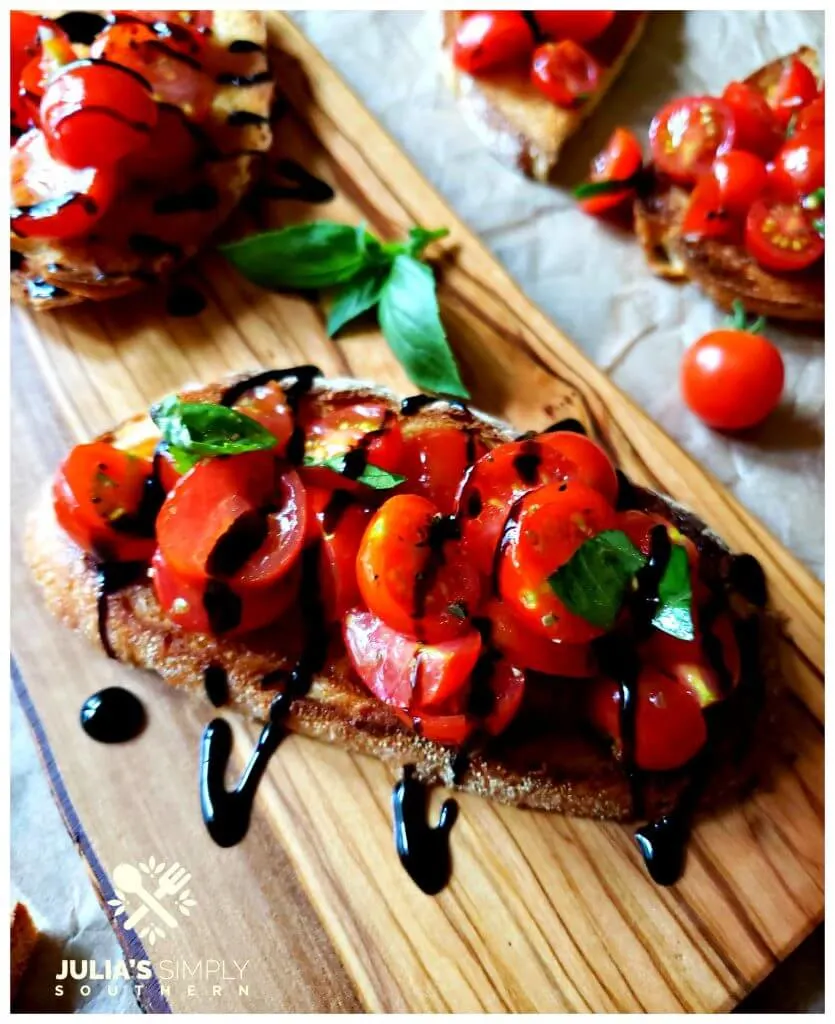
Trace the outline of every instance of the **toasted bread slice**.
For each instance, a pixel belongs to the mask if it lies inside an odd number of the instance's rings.
[[[568,110],[556,106],[530,83],[527,73],[518,69],[495,72],[475,77],[459,70],[452,61],[452,44],[456,30],[465,12],[443,11],[443,50],[447,77],[460,109],[469,123],[496,157],[539,181],[548,181],[556,164],[562,146],[592,112],[622,69],[640,36],[647,17],[646,13],[627,11],[617,13],[609,29],[587,47],[604,67],[599,86],[591,97],[576,109]]]
[[[690,196],[687,190],[672,183],[660,173],[652,178],[652,186],[634,202],[635,228],[650,267],[657,275],[676,280],[693,279],[723,309],[730,310],[734,301],[741,300],[748,313],[787,320],[822,322],[824,318],[824,276],[822,264],[802,273],[779,275],[762,268],[742,246],[709,239],[694,240],[682,238],[681,227]],[[779,78],[785,57],[771,62],[748,77],[745,82],[765,92]],[[819,65],[816,52],[804,46],[794,54],[819,77]]]
[[[11,911],[10,960],[10,998],[14,1001],[19,985],[26,971],[39,937],[39,933],[25,904],[17,902]]]
[[[166,274],[196,254],[244,197],[260,168],[260,157],[270,148],[272,136],[269,120],[274,84],[268,61],[266,24],[263,12],[216,10],[203,73],[214,77],[215,91],[209,116],[197,132],[201,154],[193,170],[176,179],[129,186],[87,236],[63,241],[20,237],[11,230],[12,269],[11,298],[40,310],[69,305],[88,299],[98,300],[125,295]],[[86,48],[76,46],[81,57]],[[165,153],[158,154],[164,167]]]
[[[628,819],[634,814],[633,791],[609,748],[581,725],[583,686],[575,681],[531,676],[521,714],[507,732],[472,755],[466,773],[454,772],[455,749],[419,737],[357,680],[349,664],[339,634],[332,636],[325,667],[315,678],[308,695],[293,702],[287,724],[293,731],[380,758],[393,766],[415,764],[417,776],[511,804],[598,818]],[[227,673],[230,704],[257,720],[266,721],[275,690],[263,682],[293,667],[304,625],[290,620],[238,640],[190,634],[173,625],[162,612],[149,583],[145,579],[106,597],[105,638],[117,659],[156,672],[172,686],[195,693],[203,691],[206,668],[217,665]],[[29,521],[25,555],[51,613],[102,649],[95,566],[56,524],[50,495],[45,493]],[[705,526],[667,498],[635,487],[635,507],[663,513],[696,543],[714,573],[725,573],[729,552]],[[476,425],[489,448],[516,436],[508,426],[486,416],[438,402],[401,421],[405,433],[432,424]],[[668,809],[689,778],[686,771],[646,775],[641,782],[644,809],[650,814]],[[728,755],[720,743],[716,756],[724,762],[711,783],[709,797],[715,799],[750,782],[752,762]],[[322,381],[312,391],[320,401],[349,398],[387,400],[397,410],[397,400],[387,391],[351,381]],[[148,417],[135,417],[108,434],[106,439],[127,449],[148,451],[157,435]],[[753,715],[737,689],[720,708],[733,727],[726,730],[729,744],[751,736]],[[193,400],[217,401],[225,387],[242,377],[184,392]]]

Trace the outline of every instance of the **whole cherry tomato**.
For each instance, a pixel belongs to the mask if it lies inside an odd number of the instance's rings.
[[[451,426],[423,426],[418,430],[405,433],[400,471],[407,478],[403,486],[404,490],[421,495],[434,503],[442,514],[450,514],[455,511],[457,495],[461,481],[469,467],[488,451],[487,447],[477,433]]]
[[[87,552],[104,561],[131,561],[144,562],[150,560],[156,545],[148,524],[139,522],[137,517],[145,495],[152,468],[151,463],[102,441],[75,446],[59,469],[53,484],[53,502],[57,520],[66,533]]]
[[[630,181],[641,168],[643,161],[641,147],[636,137],[629,129],[618,127],[613,133],[606,146],[592,161],[589,179],[590,183]],[[580,199],[580,205],[585,212],[596,215],[607,211],[618,206],[635,196],[634,184],[628,184],[622,189],[606,192]]]
[[[808,128],[800,133],[796,132],[781,148],[775,157],[770,179],[777,182],[781,196],[798,198],[809,194],[825,186],[825,156],[823,128]]]
[[[756,333],[735,329],[720,329],[707,334],[687,350],[682,362],[680,378],[683,397],[689,408],[709,426],[722,430],[737,430],[751,427],[763,420],[778,404],[784,384],[784,370],[782,358],[776,346]]]
[[[681,184],[693,184],[703,175],[710,171],[715,157],[733,148],[735,137],[735,123],[733,111],[724,101],[708,96],[701,96],[675,100],[667,104],[652,120],[649,136],[653,159],[659,169]]]
[[[432,644],[459,636],[467,630],[472,612],[479,604],[481,588],[478,572],[464,556],[459,542],[448,535],[450,520],[440,516],[436,506],[426,499],[415,495],[395,495],[387,500],[375,514],[364,535],[357,560],[357,575],[360,591],[368,607],[388,625],[404,635]]]
[[[754,154],[741,150],[734,149],[717,156],[712,169],[712,174],[719,187],[719,198],[721,205],[735,217],[739,218],[744,216],[754,201],[759,198],[766,186],[768,175],[764,161]]]
[[[599,37],[610,26],[615,16],[615,11],[533,11],[533,16],[542,34],[556,40],[569,39],[578,43],[587,43]]]
[[[767,99],[784,129],[788,125],[793,115],[814,100],[819,92],[817,79],[809,67],[797,57],[791,57],[786,60],[778,82],[768,91]]]
[[[113,168],[92,168],[76,169],[59,162],[50,155],[42,132],[38,129],[32,129],[17,140],[11,151],[10,160],[11,194],[11,228],[20,237],[70,238],[86,234],[107,210],[115,197],[117,182]]]
[[[588,99],[597,89],[601,73],[600,64],[581,46],[568,38],[558,42],[543,43],[533,53],[531,76],[532,84],[553,103],[562,108],[571,109]]]
[[[530,629],[504,602],[494,599],[487,604],[482,613],[491,623],[491,641],[505,656],[510,663],[520,668],[529,669],[551,675],[579,678],[591,677],[594,673],[592,656],[589,644],[574,644],[548,639]]]
[[[769,270],[784,272],[805,270],[823,257],[825,249],[824,242],[814,226],[813,219],[798,201],[788,201],[781,198],[767,199],[763,198],[754,203],[748,213],[745,226],[745,245],[752,257],[762,266]]]
[[[752,153],[767,160],[771,158],[782,143],[784,136],[784,129],[761,91],[744,82],[731,82],[724,91],[722,99],[732,112],[735,127],[734,136],[734,148]]]
[[[484,11],[465,16],[456,31],[453,46],[453,60],[457,67],[470,74],[476,75],[502,68],[526,64],[534,48],[533,32],[525,19],[518,11]]]

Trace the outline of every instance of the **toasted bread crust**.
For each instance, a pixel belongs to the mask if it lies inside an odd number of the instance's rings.
[[[10,932],[10,998],[13,1003],[22,978],[25,973],[39,938],[39,933],[25,904],[17,902],[11,911]]]
[[[571,708],[577,697],[576,686],[550,683],[539,692],[553,714],[569,723],[562,733],[528,734],[522,741],[509,736],[474,756],[464,777],[453,779],[454,750],[418,737],[356,680],[338,637],[331,645],[325,668],[315,679],[309,694],[293,703],[287,725],[294,731],[376,757],[395,767],[414,763],[419,778],[444,784],[510,804],[596,818],[629,819],[634,813],[631,789],[616,761],[598,740],[571,728]],[[121,661],[157,672],[170,685],[193,692],[202,691],[206,667],[217,664],[227,672],[230,704],[257,720],[266,721],[275,690],[263,686],[266,675],[292,667],[296,654],[291,637],[299,637],[298,625],[289,624],[281,637],[280,624],[238,641],[190,634],[172,625],[162,613],[149,583],[139,582],[107,598],[107,639]],[[25,555],[51,613],[100,648],[95,569],[56,523],[49,494],[44,494],[28,524]],[[667,810],[689,777],[680,771],[646,779],[643,793],[645,810],[650,814]],[[667,510],[681,529],[713,552],[726,550],[704,525],[665,498],[646,492],[647,508]],[[389,398],[395,404],[389,392],[351,382],[326,382],[314,390],[321,396]],[[149,420],[137,416],[107,436],[121,446],[133,448],[148,442]],[[710,795],[714,800],[749,783],[753,765],[743,760],[718,778]],[[461,423],[461,413],[443,404],[429,407],[404,423],[405,429],[415,429],[426,423]],[[508,427],[480,414],[472,413],[483,426],[483,438],[491,446],[516,436]],[[187,391],[192,399],[214,400],[236,377],[210,387]],[[543,718],[536,708],[531,717]]]
[[[463,12],[443,11],[443,48],[446,77],[464,116],[493,154],[503,162],[540,181],[548,181],[557,162],[561,148],[593,111],[623,67],[641,35],[647,15],[639,12],[619,12],[603,39],[611,34],[615,55],[602,72],[600,84],[594,95],[577,110],[563,110],[547,100],[519,71],[498,72],[476,78],[459,70],[452,61],[452,42]]]
[[[272,135],[269,120],[274,84],[271,76],[253,83],[216,80],[221,76],[257,77],[268,71],[266,22],[262,12],[224,10],[215,12],[207,70],[216,79],[211,112],[201,129],[207,152],[193,171],[177,181],[133,186],[120,195],[89,236],[63,241],[21,237],[10,231],[11,250],[22,255],[21,265],[10,274],[12,299],[40,310],[71,305],[86,299],[99,300],[125,295],[162,276],[166,276],[197,253],[243,198],[260,170],[261,155],[270,149]],[[158,202],[187,194],[197,198],[180,209],[158,209]],[[243,40],[259,48],[253,52],[230,52],[229,46]],[[253,117],[244,123],[229,120],[230,115],[243,110]]]
[[[709,239],[694,240],[682,238],[681,229],[689,198],[688,191],[672,183],[662,175],[655,174],[651,189],[637,198],[634,205],[636,233],[653,273],[673,280],[692,279],[723,309],[730,310],[735,301],[741,301],[749,313],[779,319],[821,323],[824,319],[824,277],[822,265],[802,273],[779,275],[762,268],[742,246]],[[785,57],[771,62],[748,77],[746,82],[763,91],[779,77]],[[819,77],[817,54],[805,46],[794,53]]]

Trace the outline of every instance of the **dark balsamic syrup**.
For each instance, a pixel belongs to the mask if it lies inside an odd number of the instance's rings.
[[[145,727],[146,717],[144,706],[135,695],[120,687],[108,687],[92,695],[83,703],[80,713],[81,726],[88,735],[99,742],[111,744],[126,742],[138,736]]]
[[[161,215],[179,214],[189,212],[208,212],[215,209],[220,201],[220,196],[215,186],[208,182],[200,182],[183,192],[170,194],[159,198],[154,202],[154,212]]]
[[[236,40],[229,44],[228,49],[230,53],[245,53],[262,52],[263,48],[260,44],[249,40]]]
[[[24,262],[25,257],[23,253],[13,249],[11,249],[11,270],[13,271],[20,270]]]
[[[260,114],[245,110],[238,110],[230,113],[227,118],[227,124],[237,127],[252,126],[260,126],[269,123],[269,117]]]
[[[98,633],[103,647],[108,657],[115,660],[116,656],[109,639],[107,627],[109,607],[109,596],[140,580],[147,571],[147,566],[143,563],[124,563],[103,561],[96,566],[96,589]]]
[[[176,243],[168,242],[153,235],[139,232],[130,235],[128,239],[128,247],[138,255],[154,258],[158,258],[168,255],[177,260],[182,256],[182,248]]]
[[[413,765],[406,765],[403,770],[402,779],[395,784],[392,795],[394,837],[398,856],[407,873],[422,891],[428,895],[436,895],[447,885],[451,872],[449,836],[457,816],[458,804],[450,798],[442,804],[437,826],[427,825],[428,788],[415,778]]]
[[[555,422],[546,428],[543,433],[566,432],[571,432],[581,434],[587,437],[587,431],[584,425],[578,420],[572,417],[568,417]]]
[[[471,412],[466,402],[452,396],[436,395],[421,393],[403,398],[400,407],[400,414],[407,417],[415,415],[427,406],[441,402],[448,404],[450,408],[471,416]]]
[[[166,299],[166,308],[169,315],[180,318],[195,316],[200,314],[205,309],[207,304],[205,298],[196,288],[186,285],[179,285],[171,290]]]
[[[311,203],[327,203],[334,199],[335,195],[334,189],[326,182],[313,175],[295,161],[288,159],[282,159],[275,164],[275,172],[285,182],[265,181],[259,187],[259,193],[266,198],[274,200],[287,199]]]
[[[513,466],[521,481],[530,485],[536,484],[539,479],[539,471],[542,460],[542,452],[541,445],[533,439],[527,439],[521,442],[520,453],[513,458]]]
[[[107,19],[100,15],[87,11],[70,11],[56,18],[55,22],[69,38],[71,42],[86,45],[91,45],[98,34],[104,30],[108,24]]]
[[[228,702],[229,696],[228,676],[227,672],[221,665],[211,664],[204,671],[204,686],[206,694],[213,706],[222,707]]]
[[[217,83],[223,85],[232,85],[238,87],[251,87],[272,81],[272,76],[269,70],[265,69],[252,75],[247,76],[243,75],[239,75],[229,72],[224,72],[218,75],[216,79]]]
[[[455,785],[461,785],[463,782],[470,768],[471,760],[468,752],[462,748],[457,751],[451,763],[452,776],[452,780]]]

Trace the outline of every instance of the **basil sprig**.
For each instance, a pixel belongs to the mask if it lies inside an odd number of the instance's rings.
[[[613,627],[635,575],[647,565],[648,559],[621,530],[607,530],[585,541],[568,561],[549,577],[548,581],[554,592],[570,611],[599,628],[608,630]],[[680,639],[691,640],[695,637],[692,615],[692,589],[689,563],[686,551],[682,546],[674,544],[658,586],[658,604],[652,622],[657,629]]]
[[[447,229],[429,230],[418,226],[411,228],[405,241],[384,243],[366,230],[364,224],[358,227],[326,221],[316,221],[254,235],[220,247],[224,255],[244,276],[262,286],[279,290],[332,290],[327,328],[330,337],[359,316],[376,308],[381,331],[410,378],[422,390],[463,398],[470,397],[462,381],[440,317],[434,273],[421,259],[428,244],[449,234]]]
[[[277,443],[276,438],[258,422],[233,409],[217,404],[184,401],[172,394],[153,406],[149,414],[159,430],[179,472],[185,472],[203,458],[238,454],[274,448]]]
[[[366,462],[359,475],[349,478],[376,490],[387,490],[398,486],[406,480],[405,476],[390,472]],[[314,457],[305,457],[304,462],[305,467],[320,468],[326,468],[341,475],[346,475],[346,467],[348,463],[348,453],[318,460]]]

